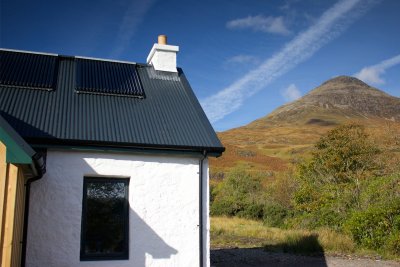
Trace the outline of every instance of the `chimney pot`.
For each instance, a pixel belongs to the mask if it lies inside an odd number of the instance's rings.
[[[165,35],[159,35],[158,38],[158,44],[166,45],[167,43],[167,36]]]

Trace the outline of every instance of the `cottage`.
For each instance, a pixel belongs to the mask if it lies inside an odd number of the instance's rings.
[[[146,64],[1,49],[0,89],[0,205],[3,209],[0,214],[2,266],[56,267],[63,266],[209,266],[208,157],[219,157],[224,150],[193,92],[182,70],[175,65],[178,47],[166,44],[166,36],[159,36],[159,43],[153,45]]]

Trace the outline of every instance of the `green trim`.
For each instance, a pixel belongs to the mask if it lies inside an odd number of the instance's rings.
[[[0,128],[0,140],[6,147],[6,162],[9,163],[29,164],[32,163],[32,158],[25,152],[23,148],[16,143],[4,130],[4,129]]]
[[[0,115],[0,140],[6,147],[6,162],[16,164],[32,164],[32,156],[36,153],[18,134]]]

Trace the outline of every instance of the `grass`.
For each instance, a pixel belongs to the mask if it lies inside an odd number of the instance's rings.
[[[356,252],[356,246],[350,237],[333,231],[329,229],[320,229],[315,231],[299,230],[290,230],[268,227],[263,225],[262,222],[233,217],[232,218],[224,217],[211,217],[211,248],[229,248],[238,247],[242,248],[259,247],[263,247],[270,251],[295,253],[308,255],[312,255],[324,253],[339,254],[347,254]]]

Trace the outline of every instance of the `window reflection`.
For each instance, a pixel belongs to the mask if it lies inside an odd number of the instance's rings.
[[[81,258],[86,256],[93,257],[117,257],[126,254],[128,250],[127,240],[128,236],[127,232],[128,220],[127,189],[127,179],[85,178],[85,194],[84,198],[83,231],[81,253]]]

